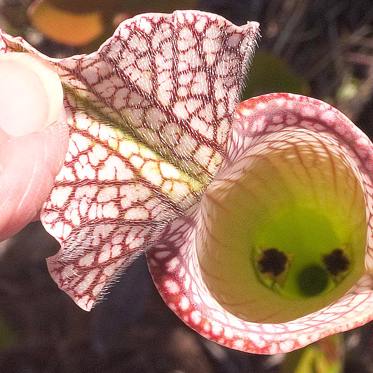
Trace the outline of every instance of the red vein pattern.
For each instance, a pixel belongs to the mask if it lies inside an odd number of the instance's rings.
[[[228,157],[215,179],[208,187],[200,205],[192,209],[188,215],[180,218],[171,223],[162,234],[162,239],[147,254],[149,267],[155,283],[161,295],[170,308],[189,326],[205,337],[227,347],[253,353],[268,354],[283,353],[302,347],[328,335],[344,331],[361,325],[373,319],[373,281],[372,277],[373,233],[373,146],[369,139],[342,114],[327,104],[317,100],[301,96],[288,94],[270,94],[248,100],[240,104],[236,111],[232,134],[227,145]],[[313,137],[314,145],[321,151],[335,152],[349,164],[358,179],[365,194],[367,234],[366,247],[366,273],[345,295],[335,302],[317,311],[295,320],[283,323],[256,323],[245,321],[227,311],[213,296],[205,283],[197,253],[197,247],[202,234],[206,229],[205,212],[211,209],[211,202],[207,196],[214,195],[214,189],[217,185],[234,183],[238,181],[243,174],[251,155],[260,156],[273,149],[284,149],[295,144],[309,141]],[[256,307],[254,298],[251,306]]]
[[[57,60],[44,57],[21,39],[0,34],[0,52],[27,51],[53,63],[62,80],[65,91],[65,107],[70,128],[70,142],[64,165],[56,180],[54,188],[41,213],[41,220],[45,227],[61,244],[60,252],[48,259],[49,270],[56,283],[83,309],[90,310],[120,271],[155,242],[166,225],[195,203],[216,172],[226,154],[226,143],[247,65],[253,53],[258,26],[255,21],[239,27],[216,15],[195,11],[178,11],[171,14],[144,14],[123,22],[111,37],[95,53]]]
[[[225,346],[249,352],[268,354],[291,351],[328,335],[355,327],[372,320],[373,214],[373,147],[368,138],[337,110],[317,100],[289,94],[271,94],[243,102],[236,111],[231,134],[230,125],[246,63],[252,53],[257,29],[256,23],[238,27],[217,16],[201,12],[185,11],[167,15],[152,14],[139,16],[124,22],[112,37],[95,53],[56,61],[40,54],[21,39],[0,33],[0,53],[26,50],[55,65],[64,84],[66,95],[65,105],[71,130],[70,144],[64,166],[42,214],[43,225],[61,242],[61,251],[49,260],[50,271],[57,284],[69,294],[80,307],[89,310],[101,296],[120,268],[124,268],[142,251],[152,246],[147,254],[149,266],[156,285],[167,304],[186,323],[204,336]],[[324,308],[296,320],[277,324],[247,322],[231,314],[212,296],[204,280],[197,254],[198,241],[207,228],[211,199],[215,188],[239,181],[252,154],[259,157],[272,150],[282,150],[299,143],[308,144],[323,154],[334,153],[351,167],[364,192],[366,203],[367,240],[365,260],[367,272],[342,298]],[[196,203],[205,190],[201,203]]]

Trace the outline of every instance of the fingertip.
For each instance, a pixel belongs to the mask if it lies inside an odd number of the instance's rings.
[[[63,164],[68,144],[68,127],[64,122],[58,121],[43,131],[19,137],[8,136],[0,129],[0,146],[2,134],[4,141],[0,149],[0,241],[12,236],[29,223],[36,219],[54,184],[55,179]]]
[[[8,134],[17,137],[40,131],[57,121],[63,108],[63,88],[59,77],[51,65],[36,56],[26,53],[22,53],[15,52],[0,55],[0,90],[0,128]]]
[[[53,186],[55,178],[63,164],[68,146],[69,132],[63,102],[63,90],[59,75],[53,70],[53,65],[31,54],[25,53],[7,53],[0,55],[0,200],[0,241],[12,236],[37,217],[44,202],[47,198]]]

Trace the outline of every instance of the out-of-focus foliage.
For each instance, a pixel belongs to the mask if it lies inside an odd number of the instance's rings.
[[[29,9],[29,17],[34,27],[50,38],[58,42],[74,46],[81,46],[91,42],[100,36],[104,31],[104,21],[102,13],[96,9],[88,9],[83,12],[75,12],[72,10],[58,7],[53,0],[35,3]]]
[[[100,40],[106,38],[112,33],[119,22],[135,14],[153,11],[160,12],[170,12],[176,9],[181,9],[194,8],[196,4],[196,0],[186,0],[178,2],[167,0],[155,0],[145,4],[137,0],[92,0],[88,1],[84,0],[36,0],[29,7],[28,14],[31,22],[34,27],[51,39],[57,42],[76,47],[81,47],[91,43],[98,39]]]
[[[287,354],[285,359],[281,367],[280,373],[340,373],[344,370],[342,369],[343,353],[343,338],[341,334],[328,337],[309,346],[304,348]]]
[[[0,348],[6,348],[12,346],[16,341],[16,336],[14,332],[4,319],[0,316]]]
[[[72,46],[79,47],[86,45],[101,37],[112,32],[114,28],[113,20],[118,10],[118,1],[114,0],[108,0],[100,1],[96,0],[90,1],[78,0],[74,1],[52,0],[40,0],[32,3],[28,11],[29,18],[33,26],[49,38],[60,43]]]
[[[361,83],[359,80],[352,76],[346,76],[342,82],[337,92],[336,97],[338,102],[348,101],[349,100],[353,99],[358,95],[359,91],[359,86]]]
[[[246,86],[241,99],[246,99],[263,94],[275,92],[286,92],[307,95],[311,94],[308,82],[301,76],[292,70],[286,61],[270,52],[260,51],[259,49],[256,53],[253,60]]]
[[[193,9],[197,8],[197,0],[154,0],[145,2],[137,0],[117,0],[121,5],[123,11],[127,11],[133,14],[137,14],[141,13],[152,12],[168,13],[177,10],[189,9]]]

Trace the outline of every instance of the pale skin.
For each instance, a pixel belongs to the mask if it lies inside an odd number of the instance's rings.
[[[68,129],[64,120],[65,114],[63,107],[63,93],[61,84],[57,74],[53,71],[52,67],[41,62],[35,57],[21,53],[10,53],[0,56],[0,242],[14,235],[30,222],[38,219],[40,210],[52,187],[56,176],[62,166],[67,148],[68,138]]]

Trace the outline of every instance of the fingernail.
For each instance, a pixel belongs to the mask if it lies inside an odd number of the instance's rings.
[[[61,82],[59,76],[52,68],[35,56],[30,54],[14,52],[0,55],[0,129],[4,130],[8,135],[17,137],[40,131],[47,127],[58,119],[63,108],[63,91]]]

